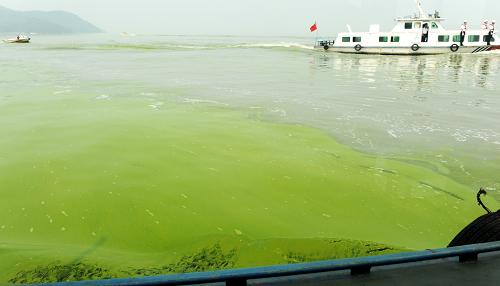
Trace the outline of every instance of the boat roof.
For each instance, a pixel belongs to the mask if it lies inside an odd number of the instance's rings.
[[[433,21],[440,22],[445,20],[446,19],[440,17],[440,12],[436,10],[431,14],[426,13],[422,7],[421,0],[415,0],[418,9],[418,13],[414,14],[413,16],[409,16],[398,18],[395,20],[399,22],[405,21],[403,22],[429,21]]]
[[[439,22],[447,20],[445,18],[437,17],[429,15],[429,17],[406,17],[396,18],[395,21],[402,22],[409,22],[426,21],[434,21]]]

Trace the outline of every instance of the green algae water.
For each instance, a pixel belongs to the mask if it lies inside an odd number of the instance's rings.
[[[325,54],[311,50],[309,39],[155,36],[121,37],[100,35],[71,37],[36,37],[32,44],[23,46],[0,45],[0,283],[43,282],[151,275],[300,262],[398,252],[446,246],[460,229],[484,212],[475,204],[475,194],[479,187],[489,187],[493,193],[486,200],[492,210],[500,207],[494,190],[499,187],[500,139],[499,55],[393,57]]]

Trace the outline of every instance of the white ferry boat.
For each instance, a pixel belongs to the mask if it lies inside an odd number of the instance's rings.
[[[331,52],[346,53],[374,54],[391,55],[426,55],[452,53],[471,53],[486,52],[496,50],[500,50],[500,39],[494,31],[494,22],[481,29],[468,29],[468,23],[464,23],[460,30],[446,30],[442,24],[445,19],[440,17],[439,12],[432,14],[426,14],[421,5],[420,0],[416,0],[419,12],[414,16],[399,18],[395,20],[398,24],[389,32],[380,32],[380,25],[371,25],[369,32],[351,32],[339,33],[335,40],[317,40],[314,48]]]

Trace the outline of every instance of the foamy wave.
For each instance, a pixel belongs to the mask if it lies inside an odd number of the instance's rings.
[[[315,47],[297,43],[289,43],[285,42],[275,43],[252,43],[230,44],[203,44],[169,43],[119,43],[114,43],[97,45],[70,45],[66,46],[56,45],[50,45],[43,48],[50,50],[147,50],[206,50],[229,49],[282,49],[305,50],[313,50]]]
[[[217,105],[228,106],[228,104],[212,100],[197,99],[189,98],[184,98],[184,102],[186,103],[197,104],[212,104]]]
[[[280,43],[266,43],[246,44],[242,44],[233,46],[233,47],[250,48],[290,48],[301,49],[312,50],[315,48],[312,46],[310,46],[297,43],[290,43],[282,42]]]

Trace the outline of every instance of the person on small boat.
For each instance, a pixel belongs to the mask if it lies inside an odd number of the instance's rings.
[[[463,42],[465,41],[465,36],[467,32],[468,28],[468,21],[464,21],[464,22],[460,29],[461,30],[460,37],[460,46],[463,46]]]

